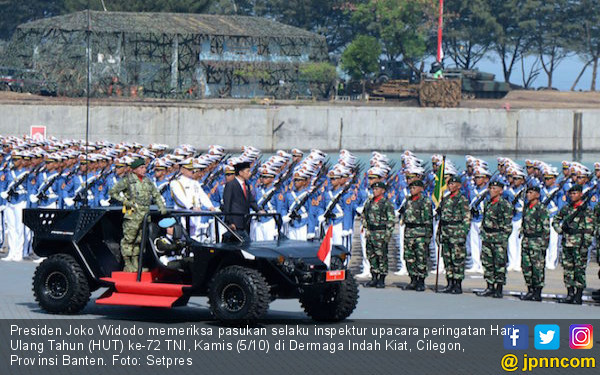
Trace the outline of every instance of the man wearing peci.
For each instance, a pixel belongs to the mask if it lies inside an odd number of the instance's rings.
[[[225,215],[225,222],[229,225],[232,230],[245,232],[246,236],[249,232],[249,222],[246,221],[244,215],[227,215],[230,214],[248,214],[251,207],[255,212],[264,213],[264,210],[260,210],[249,185],[248,180],[251,176],[250,162],[240,162],[234,165],[235,173],[235,178],[226,184],[223,193],[223,206],[222,210]]]

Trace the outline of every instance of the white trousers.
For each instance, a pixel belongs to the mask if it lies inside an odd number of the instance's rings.
[[[290,226],[288,228],[287,234],[289,239],[293,240],[297,240],[306,241],[307,239],[307,227],[305,224],[304,226],[297,228]]]
[[[558,260],[559,236],[552,226],[553,219],[550,219],[550,233],[549,244],[546,253],[546,268],[553,269],[557,268]]]
[[[468,254],[470,254],[472,262],[470,268],[476,270],[482,270],[481,255],[481,240],[480,236],[481,226],[481,222],[471,222],[470,230],[468,236],[467,246],[467,250]]]
[[[25,233],[25,227],[23,223],[23,210],[27,205],[26,201],[15,204],[9,204],[5,210],[6,224],[6,233],[9,251],[8,254],[7,259],[17,261],[21,261],[23,258],[24,251],[28,250],[25,246],[26,242]]]
[[[251,234],[251,238],[254,237],[253,240],[258,241],[272,241],[277,239],[277,227],[274,219],[272,218],[265,222],[253,221],[251,227],[252,227]]]
[[[508,263],[507,267],[512,269],[519,270],[521,269],[521,239],[519,235],[522,224],[522,219],[514,221],[512,221],[512,231],[509,237],[508,242]]]

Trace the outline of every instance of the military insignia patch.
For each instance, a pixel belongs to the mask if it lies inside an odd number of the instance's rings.
[[[283,201],[283,194],[280,193],[278,196],[278,199],[281,201]]]
[[[592,202],[596,202],[597,200],[597,196],[593,195],[595,196],[592,196],[591,200]]]
[[[64,183],[61,185],[61,189],[65,189],[66,187],[66,183]]]
[[[347,205],[351,204],[352,200],[353,199],[349,198],[346,200],[346,204],[349,204]]]
[[[564,201],[566,201],[567,197],[565,196],[563,196],[562,199]]]
[[[102,191],[103,190],[103,186],[101,185],[98,186],[98,191]]]
[[[6,178],[4,174],[0,176],[0,181],[5,181],[5,177]]]

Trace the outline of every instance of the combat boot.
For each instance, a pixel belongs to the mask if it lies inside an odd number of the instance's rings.
[[[535,287],[534,290],[533,295],[531,299],[532,301],[536,301],[538,302],[542,301],[542,295],[541,297],[542,289],[541,287]]]
[[[528,287],[528,292],[520,298],[521,300],[528,301],[532,300],[534,293],[534,288],[530,287]]]
[[[491,297],[496,298],[503,298],[503,294],[502,292],[503,288],[503,284],[498,283],[497,285],[496,283],[495,291],[494,295]]]
[[[380,275],[377,283],[376,288],[385,288],[385,279],[386,275],[382,275],[384,274]]]
[[[418,278],[417,280],[418,280],[414,291],[421,292],[425,291],[425,287],[424,280],[426,279],[422,278]]]
[[[568,286],[567,291],[568,292],[566,298],[559,299],[558,302],[561,303],[572,304],[574,299],[574,289],[573,287],[569,287]]]
[[[417,282],[417,278],[413,276],[411,276],[411,282],[403,287],[403,290],[415,290],[416,288]]]
[[[458,279],[456,280],[454,280],[454,287],[450,293],[455,295],[462,294],[462,288],[461,283],[462,285],[462,280]]]
[[[591,296],[593,300],[600,301],[600,290],[595,290],[597,291],[593,291]]]
[[[443,289],[440,291],[443,293],[451,293],[454,288],[455,284],[455,280],[453,279],[447,279],[447,286]]]
[[[476,293],[477,296],[485,297],[492,296],[495,292],[494,285],[490,283],[487,283],[487,288],[484,290]]]
[[[371,277],[372,277],[371,281],[368,282],[364,284],[364,287],[376,287],[378,283],[378,274],[374,273],[373,272]]]
[[[573,304],[582,305],[582,300],[583,288],[576,288],[576,291],[574,295]]]

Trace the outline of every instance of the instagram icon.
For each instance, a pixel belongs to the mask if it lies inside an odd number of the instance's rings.
[[[570,325],[569,344],[571,349],[591,349],[593,346],[593,326],[588,324],[578,324],[574,325]]]

